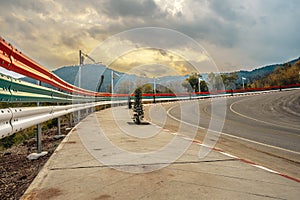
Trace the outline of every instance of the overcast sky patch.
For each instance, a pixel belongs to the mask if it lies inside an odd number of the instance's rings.
[[[85,52],[89,53],[106,39],[115,34],[131,29],[152,26],[176,30],[192,38],[204,47],[214,60],[219,68],[225,71],[241,69],[249,69],[269,63],[281,63],[300,56],[300,41],[298,21],[300,17],[300,1],[294,0],[285,1],[279,0],[198,0],[172,0],[121,0],[117,1],[103,0],[88,0],[84,1],[78,0],[25,0],[0,0],[0,8],[1,36],[21,50],[25,54],[41,63],[46,67],[52,69],[67,65],[78,64],[78,50],[81,49]],[[172,47],[182,45],[180,41]]]

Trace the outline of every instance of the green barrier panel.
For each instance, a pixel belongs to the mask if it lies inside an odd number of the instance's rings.
[[[81,103],[90,102],[94,102],[97,100],[93,97],[86,97],[73,95],[72,98],[72,102],[75,103]]]
[[[12,81],[11,85],[10,90],[16,92],[20,92],[18,91],[24,92],[36,94],[40,94],[48,96],[51,96],[52,92],[52,89],[41,86],[34,84],[23,81],[13,78],[12,77]]]
[[[0,75],[0,98],[2,102],[38,102],[61,103],[83,103],[104,101],[117,100],[128,100],[128,96],[116,96],[112,98],[108,96],[95,97],[91,96],[84,96],[74,95],[59,91],[51,88],[45,87],[23,81],[1,74]],[[161,98],[175,98],[172,96],[157,96],[155,100],[159,100]],[[153,100],[153,96],[149,95],[143,97],[142,99]]]
[[[0,98],[1,102],[9,102],[11,99],[11,94],[9,90],[11,83],[11,78],[8,76],[1,74],[0,75]]]
[[[42,102],[51,101],[52,97],[52,90],[49,88],[47,88],[37,85],[23,81],[13,78],[11,78],[11,80],[10,91],[12,95],[11,100],[13,102],[25,102],[40,101]]]
[[[99,102],[100,101],[109,101],[112,99],[109,97],[95,97],[95,101]]]
[[[55,90],[52,89],[52,95],[53,101],[65,103],[71,103],[72,101],[72,95],[70,94],[65,93]]]
[[[93,102],[98,99],[90,96],[83,96],[73,95],[45,87],[23,81],[4,75],[0,73],[0,98],[2,102],[37,102],[70,103],[74,103]]]
[[[17,92],[11,96],[11,102],[51,102],[52,98],[51,96],[42,95],[29,93],[23,92]]]

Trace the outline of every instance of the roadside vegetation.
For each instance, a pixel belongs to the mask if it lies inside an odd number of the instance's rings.
[[[229,90],[242,89],[242,85],[241,80],[244,76],[238,73],[240,72],[224,73],[212,73],[212,72],[208,74],[206,81],[202,79],[202,75],[194,73],[190,75],[181,85],[186,88],[187,92],[203,92],[221,90]],[[246,78],[245,85],[244,84],[245,89],[256,88],[266,88],[274,86],[283,86],[287,85],[300,84],[300,60],[299,60],[293,64],[289,63],[282,64],[277,66],[273,71],[262,76],[256,76],[256,78]],[[199,80],[200,82],[200,89],[199,86]]]
[[[4,151],[14,146],[20,145],[21,144],[37,136],[36,135],[37,130],[36,126],[34,126],[29,128],[28,128],[13,134],[7,137],[0,139],[0,151]],[[46,122],[42,123],[42,132],[44,132],[48,130],[53,129],[57,127],[57,119],[53,119]],[[67,121],[67,117],[65,117],[61,119],[61,123],[66,123]]]
[[[300,61],[297,61],[296,63],[292,65],[288,63],[284,64],[281,66],[276,67],[274,71],[270,74],[257,80],[253,81],[254,82],[248,85],[252,88],[268,87],[273,86],[281,86],[295,84],[299,84],[300,82]]]

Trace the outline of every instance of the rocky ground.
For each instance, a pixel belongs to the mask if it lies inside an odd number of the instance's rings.
[[[43,151],[47,151],[49,153],[47,155],[36,160],[28,160],[26,157],[31,153],[36,152],[36,138],[33,138],[26,141],[19,145],[3,151],[0,151],[0,200],[13,199],[19,199],[23,194],[29,186],[33,180],[52,154],[63,138],[55,139],[54,137],[57,133],[56,128],[47,130],[47,132],[43,132],[42,141],[42,147]],[[63,134],[67,134],[66,127],[67,127],[64,123],[61,130]]]

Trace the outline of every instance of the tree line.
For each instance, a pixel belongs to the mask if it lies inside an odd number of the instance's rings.
[[[211,91],[211,92],[219,90],[226,90],[243,89],[241,82],[242,77],[239,77],[238,72],[226,73],[223,74],[219,73],[213,73],[209,73],[206,81],[202,79],[202,74],[192,73],[181,85],[186,88],[187,92],[206,92]],[[255,79],[245,81],[244,87],[245,89],[250,88],[265,88],[273,86],[281,86],[295,84],[300,84],[300,60],[299,60],[293,64],[287,63],[277,66],[274,71],[262,77],[259,77]],[[200,85],[198,84],[200,80]]]
[[[186,88],[188,92],[204,92],[222,90],[232,89],[236,89],[236,83],[235,83],[238,78],[237,74],[236,72],[224,74],[217,74],[212,72],[208,74],[208,80],[206,81],[203,79],[201,74],[194,73],[189,76],[182,84],[182,86]]]
[[[295,63],[296,64],[291,65],[290,63],[286,63],[277,67],[276,67],[274,71],[268,75],[257,80],[255,80],[251,83],[249,85],[250,88],[258,88],[276,86],[281,86],[295,84],[300,84],[300,60]]]
[[[166,86],[160,84],[156,84],[155,91],[152,83],[143,83],[141,82],[137,85],[141,85],[142,92],[147,94],[162,93],[173,93],[173,88],[177,88],[181,85],[187,92],[212,92],[220,90],[228,90],[243,89],[242,80],[243,73],[238,72],[224,73],[215,73],[211,72],[206,76],[205,81],[202,74],[197,73],[193,73],[188,76],[182,83],[174,82],[170,83]],[[282,64],[277,66],[273,71],[265,75],[261,76],[250,77],[244,76],[247,78],[244,82],[244,89],[257,88],[265,88],[275,86],[281,86],[293,84],[300,84],[300,60],[299,60],[293,64],[289,63]],[[129,81],[121,83],[116,90],[117,93],[122,93],[127,94],[131,92],[134,87],[133,82]]]

